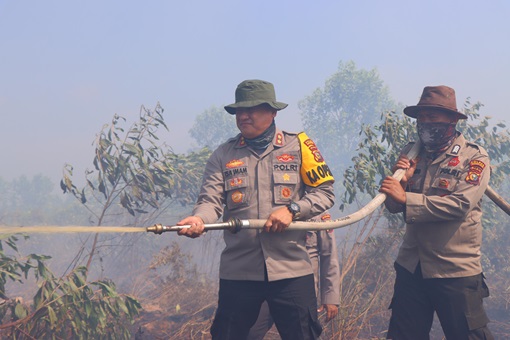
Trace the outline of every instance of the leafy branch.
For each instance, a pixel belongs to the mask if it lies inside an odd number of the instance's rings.
[[[64,193],[70,193],[82,203],[95,219],[98,226],[104,225],[107,216],[115,216],[114,213],[119,212],[119,206],[134,217],[160,209],[161,202],[169,199],[176,200],[185,206],[196,198],[203,166],[209,154],[206,149],[186,155],[176,155],[169,146],[159,141],[158,135],[161,128],[168,130],[163,115],[163,109],[158,103],[153,111],[141,106],[139,120],[125,131],[123,125],[125,118],[115,114],[110,125],[104,125],[95,141],[95,150],[93,162],[94,169],[85,171],[86,185],[80,189],[72,182],[73,166],[65,165],[60,186]],[[96,233],[86,267],[89,268],[97,244],[98,236]]]

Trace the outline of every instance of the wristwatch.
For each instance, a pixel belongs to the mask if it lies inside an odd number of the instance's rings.
[[[287,205],[288,210],[292,213],[293,217],[293,220],[298,219],[300,216],[300,207],[296,202],[292,201],[291,202],[291,203]]]

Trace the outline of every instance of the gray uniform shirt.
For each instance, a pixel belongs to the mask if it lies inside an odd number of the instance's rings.
[[[306,185],[301,177],[302,156],[300,143],[296,134],[281,131],[277,129],[273,141],[264,152],[259,154],[246,145],[240,134],[219,146],[212,154],[206,165],[201,191],[192,214],[201,217],[205,223],[214,223],[222,214],[224,222],[230,218],[249,219],[267,219],[272,211],[295,201],[300,207],[302,220],[308,219],[323,212],[334,204],[333,181],[327,181],[315,187]],[[247,280],[264,281],[264,266],[266,267],[269,281],[303,276],[312,273],[310,262],[305,246],[306,231],[287,231],[280,233],[267,233],[260,230],[242,230],[235,234],[225,230],[224,237],[226,246],[221,255],[220,266],[220,278],[234,280]],[[320,182],[320,177],[330,169],[323,165],[315,174],[314,181]]]
[[[405,211],[406,231],[396,262],[413,273],[419,261],[424,278],[448,278],[472,276],[482,272],[480,260],[481,256],[482,229],[481,220],[482,215],[481,201],[490,179],[490,166],[487,152],[480,146],[466,141],[463,136],[459,135],[448,150],[433,160],[428,159],[424,150],[420,153],[416,171],[408,183]],[[407,152],[412,145],[408,145],[403,151]]]

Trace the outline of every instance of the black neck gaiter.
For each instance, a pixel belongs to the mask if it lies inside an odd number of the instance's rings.
[[[245,138],[245,141],[247,145],[254,149],[261,150],[267,148],[272,141],[274,137],[276,129],[274,119],[272,123],[261,135],[260,135],[252,139]]]

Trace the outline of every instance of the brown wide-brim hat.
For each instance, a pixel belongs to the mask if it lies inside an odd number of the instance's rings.
[[[403,110],[406,115],[413,118],[417,118],[417,113],[423,109],[437,109],[448,113],[455,114],[460,119],[467,119],[467,116],[457,110],[455,90],[447,86],[442,85],[440,86],[429,86],[424,88],[423,92],[418,104],[414,106],[408,106]]]
[[[224,107],[227,112],[231,114],[235,114],[237,108],[248,108],[257,106],[263,104],[267,104],[277,110],[282,110],[289,105],[285,103],[276,101],[276,97],[273,84],[269,82],[261,80],[245,80],[237,86],[235,94],[235,103]]]

